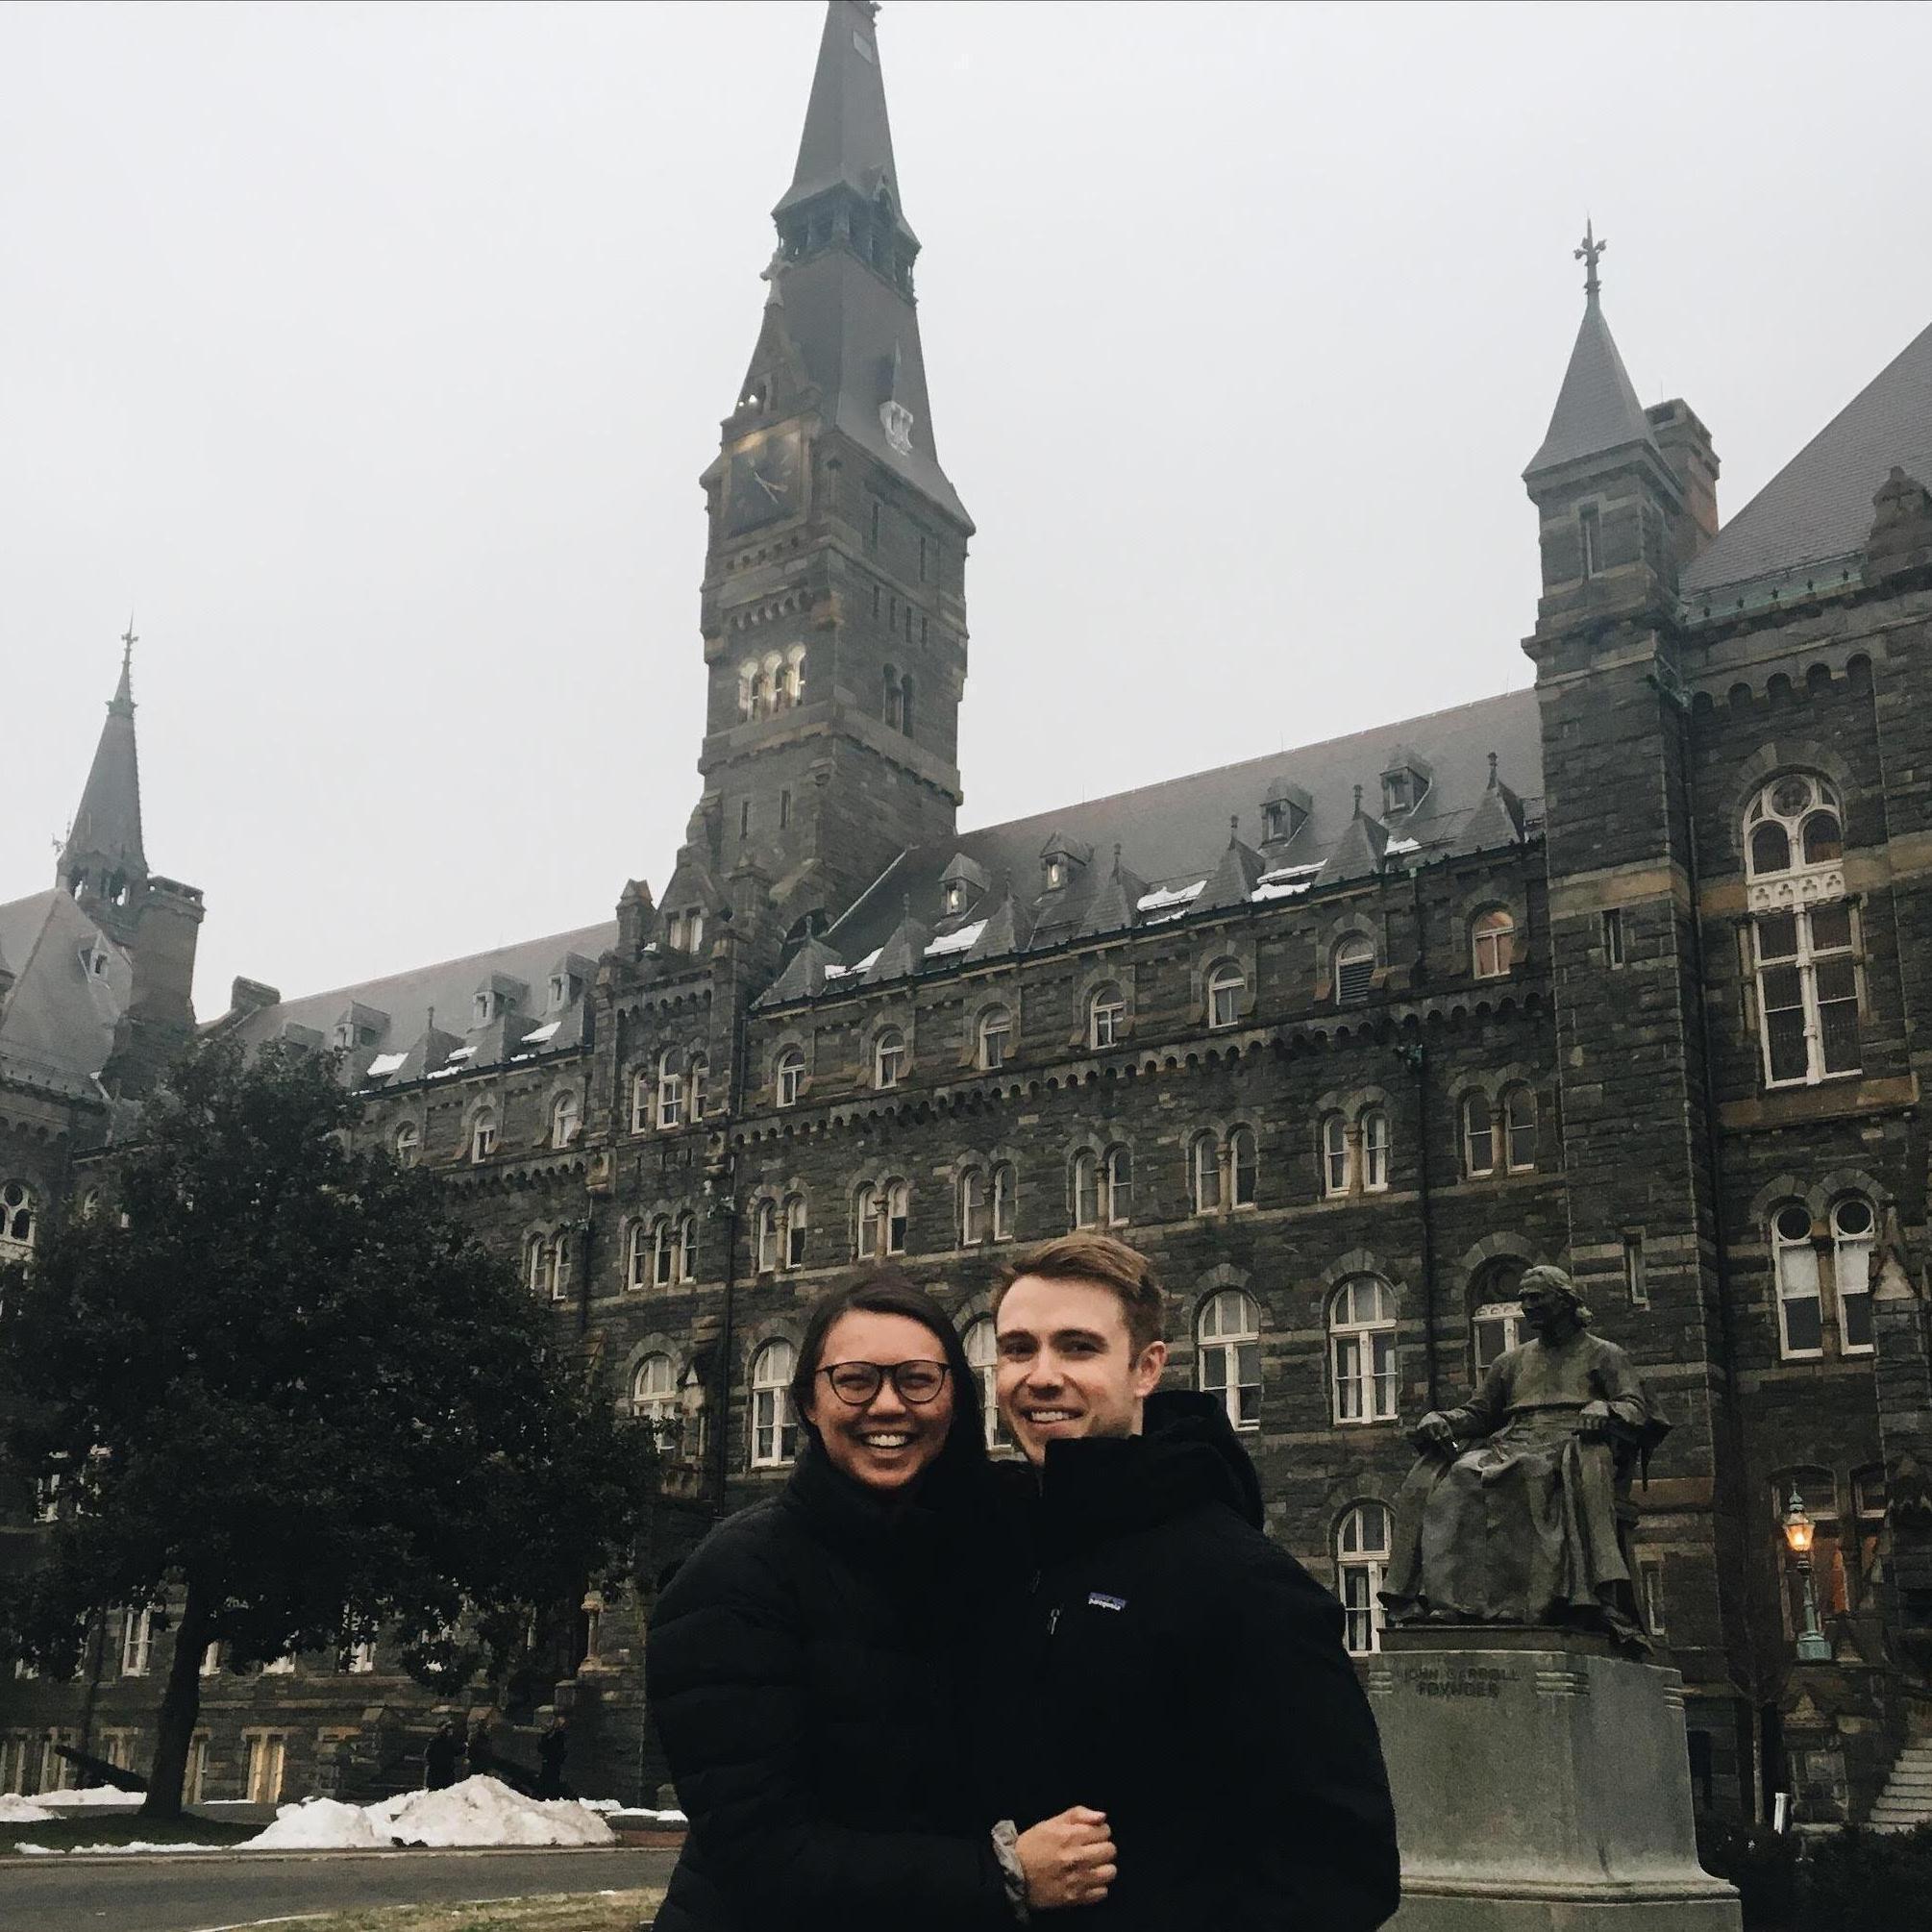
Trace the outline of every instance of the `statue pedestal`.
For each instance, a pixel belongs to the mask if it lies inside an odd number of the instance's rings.
[[[1701,1871],[1696,1852],[1681,1680],[1678,1672],[1617,1653],[1605,1639],[1561,1629],[1425,1625],[1384,1632],[1384,1649],[1367,1667],[1367,1683],[1388,1763],[1401,1855],[1403,1903],[1388,1932],[1736,1932],[1740,1910],[1734,1888]]]

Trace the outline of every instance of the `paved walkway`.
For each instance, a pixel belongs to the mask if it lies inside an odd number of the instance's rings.
[[[0,1861],[0,1925],[12,1932],[210,1932],[271,1920],[388,1904],[444,1903],[552,1894],[637,1889],[666,1882],[677,1856],[672,1850],[578,1848],[473,1851],[415,1849],[369,1853],[345,1852],[20,1857]]]

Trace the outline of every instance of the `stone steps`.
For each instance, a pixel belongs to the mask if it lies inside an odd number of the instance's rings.
[[[1895,1761],[1890,1776],[1867,1821],[1874,1830],[1906,1830],[1932,1823],[1932,1742],[1906,1745]]]

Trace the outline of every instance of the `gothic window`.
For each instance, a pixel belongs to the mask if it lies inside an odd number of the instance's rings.
[[[146,1675],[152,1659],[153,1605],[124,1609],[121,1675]]]
[[[1017,1174],[1010,1163],[1000,1163],[993,1170],[993,1238],[997,1241],[1012,1240],[1016,1222]]]
[[[681,1063],[681,1055],[673,1050],[668,1050],[659,1056],[656,1075],[656,1126],[660,1130],[675,1129],[682,1126],[685,1092],[684,1071]]]
[[[1832,1211],[1833,1271],[1841,1331],[1842,1353],[1870,1353],[1874,1348],[1871,1309],[1871,1265],[1874,1241],[1874,1217],[1870,1204],[1860,1197],[1850,1197],[1837,1202]]]
[[[1808,774],[1786,774],[1762,787],[1745,816],[1747,887],[1765,1077],[1769,1085],[1810,1083],[1860,1069],[1857,975],[1852,910],[1845,896],[1842,819],[1835,796],[1821,780]]]
[[[677,1226],[669,1216],[659,1216],[652,1223],[653,1276],[654,1284],[659,1287],[673,1285],[676,1281],[680,1251]]]
[[[685,1282],[696,1281],[698,1275],[698,1222],[695,1214],[688,1211],[681,1216],[678,1224],[680,1278]]]
[[[1217,1210],[1222,1202],[1221,1149],[1216,1136],[1211,1133],[1202,1133],[1196,1136],[1190,1147],[1190,1179],[1194,1213],[1204,1214]]]
[[[1258,1140],[1253,1128],[1241,1125],[1228,1136],[1231,1202],[1236,1208],[1255,1205],[1258,1194]]]
[[[391,1141],[392,1152],[398,1165],[405,1168],[414,1167],[420,1156],[421,1131],[415,1121],[404,1121],[394,1128]]]
[[[1338,1424],[1394,1420],[1397,1412],[1396,1302],[1390,1286],[1375,1276],[1356,1276],[1344,1282],[1330,1300],[1328,1321],[1332,1377],[1333,1419]]]
[[[1118,1045],[1125,1036],[1127,1026],[1127,1006],[1120,985],[1110,982],[1096,989],[1088,1000],[1088,1032],[1090,1048],[1104,1051]]]
[[[738,674],[737,705],[739,716],[742,721],[749,721],[756,715],[755,666],[749,661],[739,665]]]
[[[782,661],[778,653],[772,651],[764,658],[760,673],[770,690],[770,708],[775,711],[784,708],[790,701],[789,679]]]
[[[980,1316],[969,1325],[962,1339],[967,1360],[979,1385],[985,1444],[989,1449],[1011,1448],[1011,1441],[1001,1416],[998,1401],[997,1367],[998,1361],[996,1327],[992,1317]]]
[[[0,1258],[19,1258],[34,1249],[36,1237],[36,1217],[34,1196],[25,1181],[10,1180],[0,1185]]]
[[[980,1070],[991,1071],[1003,1067],[1010,1053],[1013,1029],[1011,1012],[1006,1006],[1002,1005],[989,1008],[980,1017],[978,1027],[978,1065]]]
[[[1229,1288],[1217,1292],[1203,1304],[1197,1325],[1198,1383],[1201,1390],[1222,1401],[1230,1423],[1240,1430],[1259,1427],[1261,1389],[1258,1304],[1244,1291]]]
[[[1341,1113],[1330,1113],[1322,1123],[1322,1162],[1324,1193],[1330,1197],[1344,1196],[1350,1191],[1350,1166],[1347,1121]]]
[[[1241,1002],[1246,990],[1246,978],[1241,967],[1232,961],[1222,961],[1211,970],[1207,982],[1208,1026],[1213,1028],[1233,1028],[1239,1022]]]
[[[794,1270],[804,1267],[805,1261],[808,1221],[806,1201],[804,1194],[792,1194],[784,1201],[781,1212],[783,1267]]]
[[[1492,908],[1482,913],[1472,923],[1472,938],[1474,977],[1481,978],[1505,977],[1510,972],[1514,957],[1515,923],[1510,911],[1500,908]]]
[[[632,1132],[642,1132],[649,1129],[653,1093],[653,1081],[648,1070],[638,1069],[633,1073],[632,1083],[631,1128]]]
[[[904,727],[904,697],[903,685],[895,668],[888,664],[883,669],[881,709],[884,720],[888,727],[896,731],[903,731]]]
[[[1794,1203],[1778,1209],[1772,1217],[1771,1242],[1781,1355],[1786,1358],[1811,1358],[1822,1355],[1822,1287],[1818,1251],[1813,1243],[1810,1212],[1803,1204]]]
[[[1534,1170],[1536,1163],[1536,1103],[1533,1090],[1525,1085],[1516,1085],[1507,1089],[1502,1097],[1499,1125],[1505,1165],[1511,1173]]]
[[[1471,1177],[1483,1177],[1494,1174],[1497,1163],[1495,1147],[1494,1111],[1488,1095],[1480,1090],[1474,1090],[1464,1097],[1461,1110],[1465,1174]]]
[[[556,1097],[551,1113],[551,1146],[555,1149],[566,1148],[576,1138],[581,1119],[579,1099],[574,1092],[564,1092]]]
[[[1101,1206],[1106,1225],[1118,1226],[1127,1224],[1130,1218],[1131,1176],[1131,1154],[1127,1147],[1117,1145],[1107,1150],[1101,1162]]]
[[[778,1467],[793,1461],[797,1445],[797,1424],[791,1409],[789,1387],[796,1356],[791,1344],[780,1339],[764,1343],[754,1358],[751,1375],[752,1430],[751,1463],[755,1467]]]
[[[904,1252],[909,1229],[909,1184],[902,1179],[891,1179],[876,1186],[868,1183],[859,1190],[857,1198],[858,1257],[882,1257]]]
[[[1386,1112],[1381,1107],[1371,1107],[1363,1112],[1358,1123],[1361,1155],[1362,1184],[1364,1191],[1385,1191],[1389,1185],[1390,1137]]]
[[[1075,1155],[1072,1174],[1075,1226],[1084,1228],[1100,1225],[1099,1155],[1091,1150],[1083,1150]]]
[[[498,1142],[498,1121],[493,1109],[485,1107],[478,1112],[472,1123],[470,1155],[473,1162],[481,1162],[494,1156]]]
[[[651,1280],[652,1229],[648,1225],[640,1221],[631,1224],[627,1239],[626,1277],[629,1288],[643,1289]]]
[[[555,1299],[557,1291],[557,1249],[550,1236],[540,1233],[531,1237],[527,1243],[526,1265],[528,1285],[532,1294],[541,1300]]]
[[[1476,1379],[1506,1350],[1519,1345],[1523,1338],[1522,1312],[1519,1292],[1523,1266],[1520,1259],[1506,1258],[1490,1263],[1478,1275],[1471,1290],[1472,1368]]]
[[[688,1117],[693,1126],[701,1123],[706,1110],[708,1065],[706,1055],[698,1054],[691,1058],[687,1079]]]
[[[802,644],[791,648],[786,656],[784,671],[784,688],[787,701],[792,706],[804,704],[805,688],[805,649]]]
[[[779,1264],[780,1244],[779,1209],[776,1202],[766,1199],[758,1203],[755,1215],[755,1270],[759,1273],[775,1272]]]
[[[876,1038],[874,1053],[874,1085],[881,1091],[898,1087],[905,1077],[909,1058],[904,1032],[897,1028],[886,1028]]]
[[[635,1369],[632,1388],[632,1415],[647,1424],[659,1449],[668,1450],[673,1445],[681,1415],[674,1363],[667,1352],[646,1353]]]
[[[974,1246],[986,1239],[990,1219],[990,1199],[986,1174],[982,1168],[970,1167],[961,1175],[959,1185],[959,1218],[961,1246]]]
[[[900,729],[909,736],[914,732],[915,723],[914,680],[908,673],[901,680],[900,694]],[[906,612],[906,641],[910,643],[911,620],[912,612],[908,605]]]
[[[1365,935],[1355,934],[1345,938],[1337,945],[1333,956],[1334,998],[1339,1004],[1360,1003],[1368,999],[1376,966],[1376,951],[1373,940]]]
[[[1351,1655],[1368,1655],[1379,1650],[1384,1615],[1379,1597],[1391,1553],[1391,1523],[1389,1510],[1378,1501],[1365,1501],[1354,1506],[1344,1516],[1338,1527],[1335,1545],[1338,1591],[1345,1612],[1345,1646]]]
[[[781,1108],[796,1105],[801,1097],[805,1072],[805,1057],[801,1048],[787,1047],[780,1055],[777,1072],[777,1102]]]

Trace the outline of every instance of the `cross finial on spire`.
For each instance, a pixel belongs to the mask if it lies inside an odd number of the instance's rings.
[[[1586,261],[1586,296],[1592,303],[1597,300],[1601,290],[1598,265],[1600,257],[1607,249],[1607,242],[1595,239],[1593,222],[1587,217],[1585,235],[1582,242],[1573,252],[1573,258]]]

